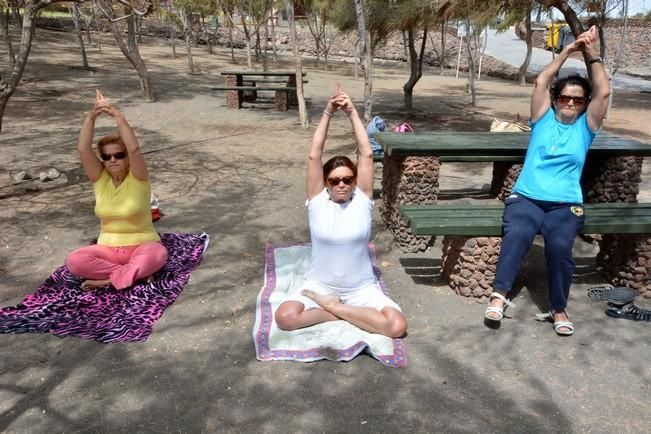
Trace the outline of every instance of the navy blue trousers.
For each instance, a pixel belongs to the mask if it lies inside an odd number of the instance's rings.
[[[562,311],[566,309],[575,263],[571,253],[576,235],[582,227],[585,219],[582,204],[577,204],[542,201],[527,198],[518,193],[514,193],[506,199],[503,223],[504,232],[496,274],[493,286],[495,290],[505,293],[510,291],[518,273],[522,261],[538,233],[543,235],[547,269],[550,309],[554,311]]]

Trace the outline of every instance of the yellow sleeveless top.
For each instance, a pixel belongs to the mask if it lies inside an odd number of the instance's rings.
[[[148,242],[160,241],[160,237],[154,228],[151,217],[150,200],[151,189],[149,181],[142,181],[135,178],[130,171],[121,184],[117,188],[113,185],[111,177],[107,171],[103,170],[99,179],[92,184],[95,196],[95,215],[100,218],[101,231],[97,244],[114,247],[139,245]]]

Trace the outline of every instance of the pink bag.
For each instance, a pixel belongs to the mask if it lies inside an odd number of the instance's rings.
[[[394,132],[401,133],[414,132],[412,126],[408,123],[405,122],[397,126],[393,129]]]

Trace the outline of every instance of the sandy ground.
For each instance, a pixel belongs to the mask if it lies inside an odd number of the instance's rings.
[[[495,331],[482,326],[483,305],[455,295],[440,276],[440,243],[427,253],[406,255],[393,246],[376,213],[374,235],[385,278],[411,323],[407,344],[409,368],[389,370],[364,354],[349,363],[257,362],[251,337],[256,298],[263,281],[263,244],[307,241],[308,233],[304,207],[305,158],[312,130],[300,129],[297,111],[277,112],[262,104],[237,111],[225,109],[223,97],[209,87],[222,82],[219,71],[231,66],[226,49],[209,56],[204,46],[194,50],[199,75],[187,75],[184,57],[173,59],[165,42],[148,39],[140,46],[153,77],[157,103],[142,103],[135,74],[105,35],[102,53],[90,49],[90,61],[96,73],[70,68],[80,62],[72,36],[65,33],[39,31],[22,84],[8,105],[0,145],[0,306],[16,304],[64,260],[67,253],[97,236],[98,224],[92,213],[92,190],[81,171],[74,146],[80,123],[97,87],[126,113],[142,142],[165,217],[156,225],[160,231],[208,232],[213,239],[205,258],[178,300],[164,314],[147,343],[105,345],[73,338],[61,339],[48,335],[3,335],[0,362],[0,431],[11,432],[550,432],[647,432],[651,383],[649,325],[610,319],[603,314],[604,304],[586,299],[585,288],[605,282],[594,269],[595,246],[577,240],[577,268],[569,309],[578,331],[569,340],[556,337],[550,326],[532,320],[545,305],[545,273],[541,242],[533,247],[522,270],[514,318]],[[479,82],[479,107],[470,108],[465,81],[427,71],[417,88],[412,112],[404,112],[400,90],[407,77],[406,65],[383,63],[375,66],[375,111],[391,123],[407,120],[419,130],[486,130],[493,115],[502,119],[527,119],[530,88],[493,80]],[[651,95],[641,93],[617,94],[605,130],[650,142]],[[306,94],[311,97],[310,113],[316,120],[337,81],[361,105],[363,81],[354,79],[350,63],[334,62],[329,71],[317,70],[308,61]],[[444,166],[441,185],[444,200],[471,195],[486,197],[483,187],[491,181],[489,164],[451,164]],[[22,170],[35,172],[53,166],[65,175],[40,192],[30,183],[12,185],[10,175]],[[337,116],[332,124],[327,149],[329,153],[353,153],[354,146],[347,121]],[[640,201],[651,200],[647,163]],[[98,121],[99,134],[113,130],[107,119]],[[245,67],[244,53],[238,52],[239,69]],[[286,69],[292,65],[285,59],[277,68]]]

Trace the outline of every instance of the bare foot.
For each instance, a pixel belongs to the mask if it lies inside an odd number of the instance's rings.
[[[336,305],[341,303],[339,297],[330,295],[322,295],[310,290],[305,289],[301,293],[302,295],[307,297],[316,303],[320,306],[326,311],[330,311],[332,307]]]
[[[111,283],[109,279],[106,279],[102,280],[86,280],[82,283],[81,288],[83,291],[88,292],[93,291],[93,290],[103,286],[109,285]]]

